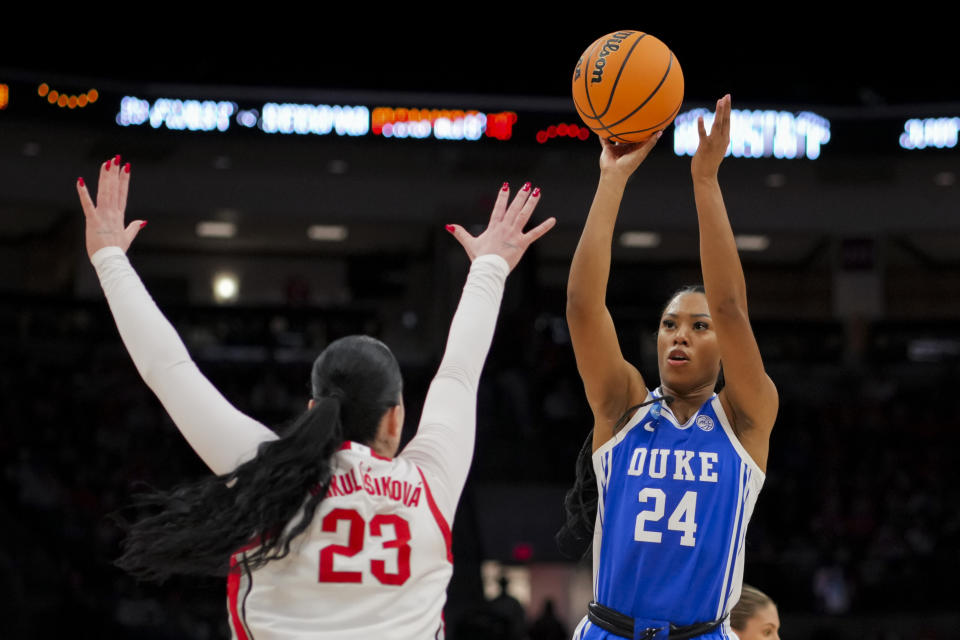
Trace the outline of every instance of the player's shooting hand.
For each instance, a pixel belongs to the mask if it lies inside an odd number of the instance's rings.
[[[654,134],[647,140],[641,143],[615,143],[600,136],[602,151],[599,162],[602,174],[617,176],[625,180],[633,173],[646,158],[662,135],[662,131]]]
[[[540,200],[540,190],[526,183],[508,206],[510,192],[508,186],[505,182],[499,193],[487,227],[479,236],[474,237],[459,225],[447,225],[447,228],[462,245],[471,261],[480,255],[493,254],[499,255],[506,260],[511,270],[515,267],[528,247],[553,227],[556,222],[554,217],[549,218],[526,233],[523,230]]]
[[[706,133],[703,116],[698,118],[699,145],[691,164],[691,172],[695,178],[715,178],[718,172],[719,167],[727,151],[730,141],[730,127],[731,99],[729,94],[717,101],[714,119],[709,134]]]
[[[119,246],[125,253],[135,237],[146,222],[137,219],[124,227],[124,215],[130,178],[130,163],[121,166],[121,157],[118,155],[101,165],[97,193],[97,201],[95,205],[82,178],[77,180],[77,188],[86,221],[85,239],[88,256],[92,257],[99,249],[109,246]]]

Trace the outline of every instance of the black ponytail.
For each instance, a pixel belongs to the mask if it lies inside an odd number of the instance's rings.
[[[571,559],[578,559],[585,555],[591,545],[594,531],[599,496],[595,473],[592,462],[592,453],[593,431],[591,430],[579,451],[576,463],[576,477],[574,485],[565,495],[564,502],[566,521],[555,536],[555,540],[562,555]],[[639,408],[662,401],[669,405],[674,400],[672,396],[654,397],[650,400],[628,408],[611,430],[615,436],[626,424]]]
[[[131,526],[116,565],[141,579],[162,581],[175,574],[225,576],[230,570],[230,555],[253,542],[260,545],[246,554],[246,565],[252,570],[288,555],[292,541],[310,526],[316,510],[326,494],[332,477],[331,458],[346,439],[371,445],[376,437],[380,420],[386,411],[399,403],[402,389],[399,367],[390,350],[381,342],[365,336],[352,336],[332,342],[315,361],[311,377],[314,405],[292,423],[279,439],[261,443],[256,456],[227,474],[205,478],[167,491],[136,496],[136,506],[154,512]]]
[[[593,535],[598,501],[598,491],[595,474],[592,464],[592,450],[593,430],[588,434],[577,456],[575,484],[566,492],[564,499],[565,522],[554,538],[561,554],[570,559],[580,559],[590,547]]]

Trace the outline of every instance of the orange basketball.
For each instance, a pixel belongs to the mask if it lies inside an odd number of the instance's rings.
[[[668,126],[680,110],[684,91],[684,81],[679,63],[668,47],[656,37],[639,31],[623,30],[600,37],[584,51],[574,70],[572,85],[573,100],[580,117],[589,128],[599,135],[617,142],[640,142]]]

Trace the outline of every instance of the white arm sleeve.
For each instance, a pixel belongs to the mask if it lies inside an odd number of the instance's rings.
[[[213,472],[221,476],[255,456],[258,444],[277,437],[270,429],[240,412],[230,404],[197,368],[175,330],[153,301],[120,247],[106,247],[96,252],[91,258],[122,339],[140,375],[155,394],[191,446]]]
[[[452,522],[456,507],[465,484],[473,454],[475,439],[477,390],[482,368],[492,341],[509,266],[502,257],[490,254],[478,257],[473,261],[460,302],[452,320],[445,351],[438,371],[429,388],[417,433],[401,455],[421,468],[428,481],[436,503],[448,522]]]

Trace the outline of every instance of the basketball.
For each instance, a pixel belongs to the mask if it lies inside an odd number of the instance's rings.
[[[651,35],[639,31],[621,30],[598,38],[582,54],[575,67],[572,83],[573,101],[580,117],[589,128],[602,137],[618,142],[641,142],[669,125],[680,110],[684,91],[684,82],[681,67],[672,52],[662,41]]]

